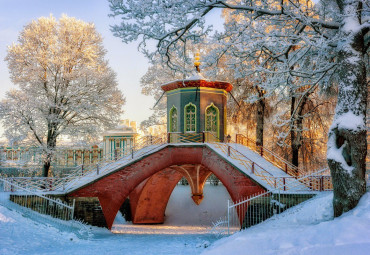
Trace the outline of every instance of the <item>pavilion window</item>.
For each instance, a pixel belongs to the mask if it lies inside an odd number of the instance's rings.
[[[214,135],[218,137],[219,133],[219,111],[217,107],[212,104],[206,108],[205,119],[205,131],[213,133]]]
[[[185,131],[188,132],[195,132],[196,130],[196,106],[190,103],[186,106],[185,107]]]
[[[177,132],[178,130],[178,117],[177,108],[173,106],[170,111],[169,118],[170,126],[170,130],[168,131],[173,132]]]

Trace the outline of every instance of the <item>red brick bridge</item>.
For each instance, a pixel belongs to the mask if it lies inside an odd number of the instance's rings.
[[[200,204],[203,198],[203,187],[209,175],[213,173],[224,185],[233,201],[241,199],[266,189],[263,185],[258,183],[241,171],[229,161],[204,144],[183,144],[179,145],[167,144],[160,149],[145,155],[122,166],[119,166],[108,174],[102,176],[98,176],[93,180],[77,188],[70,189],[66,195],[68,200],[75,198],[77,199],[98,199],[105,219],[105,226],[111,229],[118,210],[129,196],[133,223],[163,223],[165,211],[169,198],[176,185],[182,177],[185,177],[188,181],[192,191],[192,198],[196,204]],[[94,224],[93,220],[84,219],[86,222]]]

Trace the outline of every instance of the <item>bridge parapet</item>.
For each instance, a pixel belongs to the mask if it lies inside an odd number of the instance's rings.
[[[258,182],[267,184],[266,189],[273,189],[279,186],[284,187],[284,191],[289,189],[289,186],[296,183],[297,175],[291,175],[290,171],[285,171],[275,164],[264,158],[261,166],[261,157],[254,153],[252,153],[243,146],[215,142],[209,143],[201,143],[201,139],[209,137],[214,137],[205,133],[196,133],[187,135],[181,134],[176,137],[178,143],[172,145],[177,146],[182,145],[191,147],[196,145],[201,146],[207,146],[214,150],[231,163],[236,164],[239,169],[253,178]],[[152,137],[150,141],[149,145],[138,150],[132,150],[131,154],[126,155],[116,160],[108,160],[96,165],[84,166],[83,165],[77,168],[69,175],[63,178],[38,177],[36,178],[31,177],[13,178],[9,179],[9,181],[21,186],[46,193],[64,193],[77,186],[97,180],[114,171],[118,168],[128,165],[162,149],[167,146],[171,146],[171,144],[164,144],[160,138]],[[330,176],[326,175],[327,171],[323,171],[319,176],[312,176],[303,183],[302,189],[315,190],[328,190],[332,188]],[[270,173],[272,168],[275,173]],[[247,151],[248,156],[244,155]]]
[[[216,136],[211,132],[207,132],[205,131],[200,133],[190,132],[186,133],[176,132],[171,132],[167,133],[167,143],[209,143],[222,142],[225,140]]]

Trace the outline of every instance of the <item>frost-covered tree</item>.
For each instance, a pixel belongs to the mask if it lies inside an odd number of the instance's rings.
[[[243,63],[248,63],[251,67],[251,74],[260,77],[262,72],[266,80],[260,85],[268,93],[278,93],[282,95],[293,95],[298,101],[293,104],[299,106],[307,96],[320,85],[324,88],[338,85],[338,98],[335,117],[329,133],[327,156],[334,184],[334,215],[338,216],[354,207],[365,191],[366,128],[367,74],[366,75],[365,55],[369,48],[369,40],[364,39],[370,28],[369,9],[369,2],[365,0],[324,0],[315,5],[309,0],[188,0],[134,0],[130,1],[110,0],[112,15],[121,17],[122,22],[112,27],[113,33],[125,42],[140,39],[140,49],[150,58],[159,53],[169,66],[176,68],[176,64],[170,61],[173,54],[182,55],[186,52],[186,42],[196,43],[205,39],[213,28],[206,25],[205,18],[214,9],[229,10],[236,18],[226,27],[224,32],[213,34],[213,42],[220,44],[213,56],[214,62],[229,51]],[[155,41],[158,46],[154,49],[147,46],[149,41]]]
[[[18,135],[28,135],[42,148],[44,161],[43,176],[48,176],[50,166],[54,156],[58,137],[65,134],[73,137],[93,135],[112,125],[117,122],[122,112],[121,108],[125,101],[122,94],[117,87],[116,75],[104,58],[106,51],[103,47],[101,37],[97,32],[93,24],[63,15],[58,22],[53,16],[40,18],[25,26],[19,37],[18,42],[9,46],[6,58],[12,82],[19,87],[8,92],[5,99],[0,104],[0,115],[5,129],[11,134],[14,129]]]

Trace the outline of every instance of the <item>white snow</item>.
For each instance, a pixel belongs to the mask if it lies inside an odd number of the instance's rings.
[[[331,130],[333,127],[338,127],[338,129],[345,129],[353,131],[357,131],[366,129],[366,126],[364,121],[365,119],[363,115],[356,115],[351,111],[347,111],[349,112],[344,113],[339,116],[337,116],[332,125],[332,126]]]
[[[329,135],[328,144],[327,142],[328,147],[327,152],[327,159],[330,159],[335,161],[341,163],[342,166],[350,175],[354,169],[354,167],[348,165],[343,156],[343,152],[344,146],[347,146],[347,142],[346,142],[339,148],[337,148],[334,135],[330,136]]]
[[[185,79],[185,81],[194,80],[206,80],[206,78],[204,78],[202,74],[198,73],[197,73],[193,75],[192,76]]]
[[[165,221],[163,225],[133,225],[130,223],[119,223],[120,219],[119,214],[116,218],[112,228],[114,233],[134,233],[138,234],[142,233],[161,234],[179,235],[180,234],[206,234],[208,233],[213,222],[215,222],[222,217],[226,215],[227,211],[227,200],[231,199],[226,189],[223,185],[214,186],[207,184],[204,187],[204,198],[201,204],[197,206],[191,198],[191,191],[190,186],[186,186],[180,185],[176,186],[170,197],[165,213]]]
[[[370,192],[364,195],[357,207],[353,210],[333,220],[332,207],[332,193],[322,193],[316,198],[289,209],[283,213],[260,224],[226,238],[217,241],[216,237],[210,235],[193,232],[190,227],[194,227],[193,222],[176,232],[175,225],[170,224],[166,225],[173,232],[168,234],[148,234],[156,225],[149,227],[142,226],[142,232],[137,231],[133,234],[113,234],[107,230],[95,227],[91,227],[92,237],[88,239],[79,238],[75,233],[63,232],[52,226],[44,224],[37,223],[17,212],[0,206],[0,255],[17,254],[76,254],[80,255],[111,254],[196,254],[202,253],[207,254],[256,254],[260,255],[269,254],[306,254],[325,255],[329,254],[342,255],[348,254],[365,255],[370,249]],[[191,213],[187,208],[189,201],[180,206],[178,200],[181,194],[186,195],[188,187],[176,188],[168,207],[176,206],[166,211],[167,218],[175,217],[179,219]],[[224,199],[228,198],[222,190],[213,187],[205,191],[206,196],[204,202],[211,204],[216,200],[220,205],[226,202],[217,200],[220,196]],[[115,226],[122,229],[125,222],[119,214],[115,222]],[[194,214],[194,219],[199,217],[204,208]],[[184,224],[191,223],[183,219]],[[214,197],[207,202],[207,197]],[[220,208],[214,211],[222,211]]]
[[[239,152],[247,159],[256,163],[255,168],[256,170],[261,168],[265,169],[268,173],[265,173],[266,178],[263,178],[252,173],[252,169],[246,167],[239,161],[231,157],[228,157],[226,153],[221,150],[213,144],[206,144],[213,150],[226,160],[233,164],[235,166],[241,171],[245,173],[250,177],[256,181],[261,185],[269,190],[275,190],[276,187],[272,186],[274,177],[286,177],[286,185],[289,187],[293,187],[287,192],[310,192],[310,189],[305,186],[305,185],[298,181],[290,175],[286,173],[281,169],[277,167],[265,159],[255,152],[244,146],[240,144],[227,144]]]
[[[114,234],[103,228],[91,227],[92,236],[88,239],[83,239],[73,233],[63,232],[53,226],[37,223],[17,212],[0,206],[0,255],[25,254],[76,254],[81,255],[110,254],[199,254],[218,238],[208,233],[211,222],[217,220],[220,216],[225,214],[227,202],[229,195],[223,186],[215,186],[205,185],[204,193],[205,197],[200,206],[196,206],[190,196],[190,186],[176,186],[171,196],[167,207],[165,224],[151,225],[134,225],[125,222],[121,214],[117,214],[113,228]]]
[[[79,188],[89,183],[94,181],[95,179],[100,178],[109,174],[117,169],[130,164],[140,159],[145,156],[156,152],[166,147],[166,144],[162,145],[153,145],[147,146],[133,153],[135,154],[133,159],[130,154],[114,162],[106,164],[99,169],[99,176],[96,171],[91,172],[83,176],[78,177],[70,182],[66,184],[65,189],[62,193],[70,192]],[[61,190],[54,192],[49,193],[61,193]]]
[[[277,254],[281,255],[288,254],[298,254],[302,255],[306,254],[325,255],[344,255],[351,254],[362,255],[369,254],[370,246],[370,192],[365,194],[356,208],[340,217],[333,219],[332,198],[332,193],[324,193],[313,199],[290,209],[278,216],[227,238],[222,239],[216,242],[202,254],[256,254],[260,255],[269,254]]]
[[[271,183],[267,183],[266,178],[262,178],[256,175],[252,174],[251,169],[247,169],[237,160],[231,158],[225,153],[213,144],[207,143],[206,145],[226,160],[230,162],[240,170],[269,190],[276,189],[271,185],[274,177],[286,177],[286,185],[295,188],[289,190],[301,192],[309,191],[309,189],[301,183],[287,174],[282,170],[269,162],[256,153],[244,146],[239,144],[228,144],[233,148],[237,150],[254,162],[257,163],[256,170],[260,166],[268,171],[271,178],[267,178]],[[113,172],[117,169],[136,161],[141,158],[156,152],[168,146],[168,144],[161,145],[152,145],[135,152],[133,160],[130,155],[129,155],[115,162],[106,165],[100,169],[99,176],[95,171],[80,177],[67,184],[65,188],[66,192],[70,192],[91,182],[98,178],[100,178]],[[193,146],[194,144],[190,143],[172,144],[170,146]],[[195,145],[199,145],[199,143],[195,143]]]

